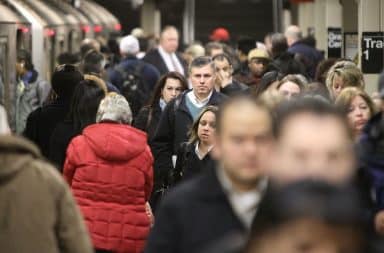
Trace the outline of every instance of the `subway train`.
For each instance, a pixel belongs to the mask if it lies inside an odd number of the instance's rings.
[[[9,113],[10,121],[12,122],[15,109],[16,83],[16,59],[17,51],[21,49],[25,49],[31,52],[32,60],[35,68],[43,78],[49,81],[53,70],[56,65],[56,60],[59,55],[64,52],[76,52],[79,50],[81,41],[86,38],[95,38],[106,41],[110,38],[119,36],[121,31],[121,26],[117,18],[101,6],[90,0],[75,1],[74,5],[70,5],[69,1],[57,0],[0,0],[0,104],[3,104]]]

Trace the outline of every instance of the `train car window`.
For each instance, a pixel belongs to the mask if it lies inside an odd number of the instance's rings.
[[[17,29],[16,38],[16,46],[17,50],[23,49],[29,51],[30,51],[31,47],[31,36],[30,27],[23,25]]]

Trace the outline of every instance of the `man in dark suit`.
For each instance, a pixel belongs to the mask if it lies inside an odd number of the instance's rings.
[[[247,97],[234,97],[223,103],[217,119],[216,144],[212,154],[218,160],[216,168],[205,168],[203,174],[174,188],[164,199],[157,213],[155,225],[148,239],[146,253],[160,252],[165,253],[222,252],[236,252],[228,246],[241,245],[241,240],[245,239],[257,210],[260,201],[266,188],[266,179],[263,175],[272,148],[272,121],[268,109],[263,105]]]
[[[185,61],[177,51],[179,43],[179,34],[176,28],[172,26],[166,26],[161,33],[160,38],[160,43],[157,49],[154,49],[146,54],[143,60],[155,66],[159,71],[161,75],[162,75],[171,71],[176,71],[183,75],[187,74],[186,63]]]

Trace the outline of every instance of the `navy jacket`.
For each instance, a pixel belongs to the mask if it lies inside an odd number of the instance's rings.
[[[146,63],[142,68],[141,74],[146,85],[147,85],[146,90],[151,91],[153,90],[160,76],[159,72],[153,65]],[[108,74],[109,76],[109,81],[113,84],[121,91],[123,82],[124,82],[123,77],[117,70],[113,69],[111,69]],[[142,62],[142,60],[135,58],[137,57],[130,56],[125,58],[121,61],[119,65],[121,65],[124,70],[133,69],[134,69],[136,65],[140,62]]]
[[[236,252],[236,250],[229,248],[234,246],[238,238],[245,238],[247,231],[245,227],[235,214],[219,182],[214,168],[209,168],[204,173],[189,181],[184,182],[172,189],[162,202],[157,213],[155,224],[149,236],[146,247],[145,253],[185,253],[208,252]],[[216,251],[218,245],[222,245],[222,242],[230,242],[234,243],[228,243],[227,248]]]
[[[291,47],[287,51],[297,56],[297,58],[301,60],[302,62],[306,67],[306,71],[307,75],[311,78],[314,78],[316,70],[316,68],[319,62],[323,59],[323,55],[316,49],[300,41],[298,41],[291,45]]]

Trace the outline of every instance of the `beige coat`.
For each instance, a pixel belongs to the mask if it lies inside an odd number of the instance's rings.
[[[24,253],[54,253],[58,252],[73,253],[92,253],[92,247],[81,216],[69,189],[59,173],[53,167],[41,160],[39,151],[34,145],[23,139],[16,137],[0,135],[0,252]]]

